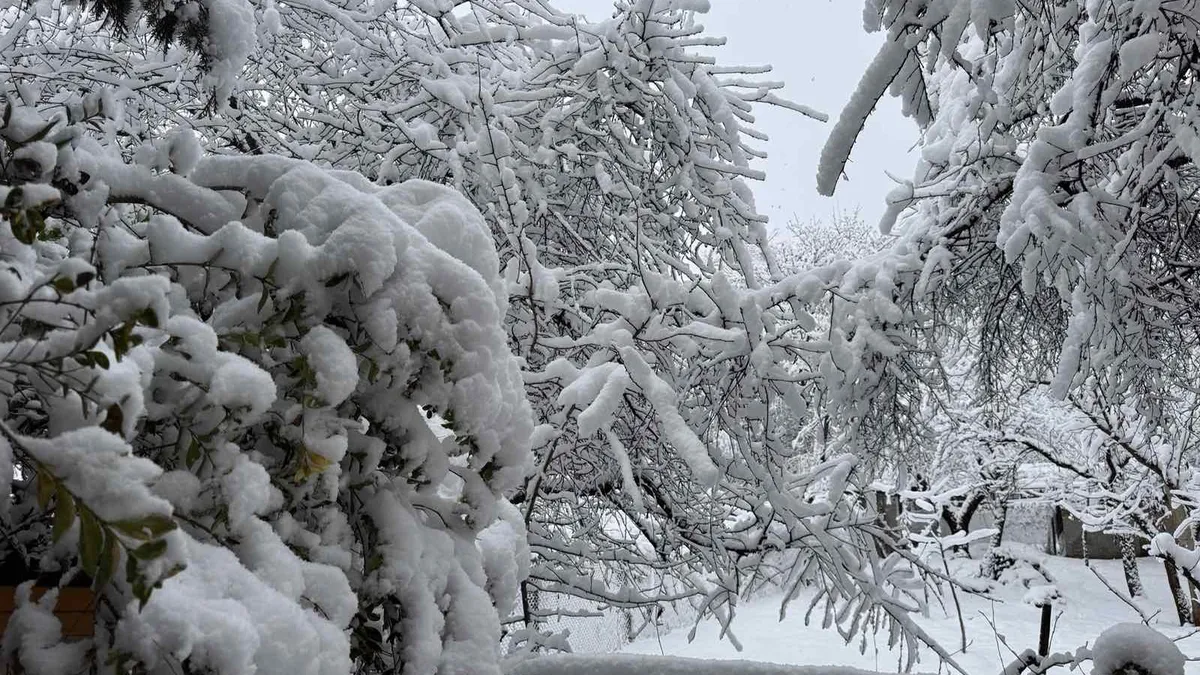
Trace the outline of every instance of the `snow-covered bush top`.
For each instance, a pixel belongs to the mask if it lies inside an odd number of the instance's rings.
[[[1176,644],[1166,636],[1143,624],[1125,623],[1112,626],[1099,635],[1091,649],[1092,666],[1091,675],[1127,675],[1134,672],[1143,675],[1184,675],[1187,659]]]
[[[342,675],[353,667],[496,672],[499,607],[506,608],[528,568],[521,517],[501,498],[529,472],[532,421],[519,370],[503,330],[506,300],[491,239],[479,213],[454,190],[415,180],[382,189],[358,176],[278,157],[203,157],[191,132],[174,134],[163,148],[173,172],[128,162],[87,128],[111,128],[100,111],[111,102],[92,97],[56,115],[47,115],[5,98],[0,157],[0,398],[7,411],[0,426],[3,463],[17,475],[2,514],[5,528],[21,537],[9,555],[35,574],[62,569],[64,582],[81,574],[98,588],[109,609],[97,613],[97,663],[140,665],[152,673],[181,672]],[[13,618],[3,646],[32,675],[79,671],[87,652],[59,644],[58,625],[44,604],[25,603]],[[440,441],[426,419],[436,412],[454,434]]]

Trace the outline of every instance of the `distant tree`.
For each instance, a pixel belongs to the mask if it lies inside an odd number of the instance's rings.
[[[827,219],[814,218],[805,224],[794,218],[787,223],[787,229],[772,239],[772,250],[777,265],[784,274],[798,274],[812,269],[826,266],[841,260],[851,261],[870,257],[888,248],[889,237],[880,232],[877,225],[863,219],[858,210],[850,212],[836,211]]]

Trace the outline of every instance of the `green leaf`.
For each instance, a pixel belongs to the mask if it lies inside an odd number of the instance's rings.
[[[111,526],[121,533],[137,540],[146,541],[157,538],[175,529],[177,525],[171,516],[160,514],[151,514],[141,518],[118,521],[111,523]]]
[[[153,590],[143,579],[140,574],[132,585],[132,592],[134,596],[139,602],[139,611],[144,608]]]
[[[61,294],[67,294],[75,290],[76,286],[74,281],[68,277],[57,277],[50,284]]]
[[[120,561],[120,542],[114,533],[106,533],[97,571],[94,580],[94,587],[98,589],[109,583]]]
[[[181,563],[175,565],[160,577],[157,583],[157,586],[161,586],[162,582],[170,579],[182,572],[186,569],[186,565]]]
[[[126,557],[125,572],[126,581],[132,586],[136,586],[141,576],[140,569],[137,558],[132,555]]]
[[[62,484],[58,484],[55,494],[55,512],[52,527],[52,539],[56,544],[70,528],[76,517],[76,511],[74,498],[65,488]]]
[[[194,466],[201,458],[202,449],[199,441],[193,438],[185,455],[185,464],[189,467]]]
[[[12,209],[16,209],[23,201],[23,195],[24,191],[22,187],[18,186],[11,189],[6,196],[5,201],[5,208]]]
[[[56,482],[46,469],[37,470],[35,487],[38,506],[44,511],[48,508],[52,494],[54,494]]]
[[[122,358],[130,349],[128,324],[124,324],[121,328],[111,331],[114,352],[118,360]]]
[[[159,327],[159,322],[157,314],[154,309],[147,307],[140,311],[136,316],[136,320],[143,325],[153,328]]]
[[[133,557],[143,561],[152,561],[162,556],[167,551],[167,542],[164,538],[147,542],[130,551],[130,553]]]
[[[84,508],[79,511],[81,526],[79,550],[81,565],[84,571],[95,580],[97,576],[105,538],[103,529],[99,521],[89,509]]]
[[[11,227],[14,237],[20,242],[27,245],[32,245],[36,239],[37,235],[37,230],[29,216],[31,212],[20,210],[14,213],[11,219]]]
[[[91,351],[86,352],[91,364],[106,370],[110,368],[111,363],[107,355],[100,351]]]

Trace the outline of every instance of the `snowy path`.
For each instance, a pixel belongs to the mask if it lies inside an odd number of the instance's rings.
[[[727,640],[718,640],[719,628],[711,622],[700,627],[693,642],[688,643],[686,628],[636,641],[622,650],[629,653],[660,654],[715,659],[742,659],[787,664],[851,666],[887,672],[897,668],[897,655],[887,650],[886,635],[879,635],[877,642],[868,638],[865,653],[859,653],[859,642],[846,646],[835,631],[804,625],[802,598],[789,607],[788,617],[780,623],[778,598],[767,597],[747,602],[740,608],[733,630],[745,648],[739,654]],[[1068,602],[1057,620],[1052,643],[1052,650],[1071,650],[1094,639],[1102,630],[1115,623],[1139,620],[1136,613],[1112,594],[1077,560],[1049,558],[1047,564]],[[1012,656],[998,641],[988,622],[992,620],[1017,650],[1036,646],[1039,611],[1016,600],[1002,603],[961,595],[969,644],[966,653],[955,653],[956,660],[972,675],[998,674]],[[1148,595],[1149,614],[1159,610],[1153,627],[1174,638],[1187,635],[1192,631],[1173,625],[1169,593],[1160,562],[1146,558],[1139,564]],[[952,653],[960,650],[959,628],[948,597],[949,614],[935,607],[921,624]],[[1094,561],[1093,566],[1118,588],[1124,588],[1119,561]],[[1184,653],[1193,658],[1200,658],[1200,634],[1177,642]],[[927,653],[915,670],[926,672],[937,671],[936,657]],[[1186,673],[1200,675],[1200,661],[1189,662]]]

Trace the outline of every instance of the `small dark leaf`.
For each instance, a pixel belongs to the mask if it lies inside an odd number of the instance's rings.
[[[105,353],[98,351],[89,351],[91,352],[86,352],[91,364],[104,369],[108,369],[111,365],[108,357]]]
[[[123,411],[118,403],[112,403],[107,410],[105,421],[100,425],[106,430],[117,435],[122,435],[122,430],[124,418]]]
[[[85,286],[95,278],[95,273],[90,271],[86,271],[76,275],[75,283],[77,287],[81,287]]]

